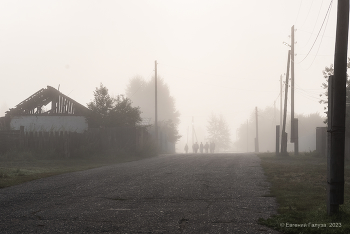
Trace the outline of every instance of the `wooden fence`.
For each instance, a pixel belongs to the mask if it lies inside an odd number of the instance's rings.
[[[89,153],[89,151],[96,151],[96,152],[111,148],[123,150],[129,152],[133,152],[142,149],[149,136],[145,128],[139,127],[119,127],[115,128],[102,128],[90,129],[84,133],[67,132],[63,131],[49,132],[24,132],[24,127],[20,130],[10,131],[0,131],[0,154],[10,150],[19,150],[43,152],[53,151],[65,157],[70,157],[80,150],[85,148],[85,152]]]

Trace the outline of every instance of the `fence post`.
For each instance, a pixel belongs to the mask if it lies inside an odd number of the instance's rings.
[[[276,155],[280,154],[279,153],[279,141],[280,135],[279,137],[280,129],[280,125],[276,125]]]

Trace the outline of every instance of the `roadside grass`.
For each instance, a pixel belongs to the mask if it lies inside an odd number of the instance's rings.
[[[261,159],[261,164],[265,174],[271,184],[270,194],[265,196],[275,196],[278,204],[278,214],[266,219],[259,219],[259,223],[265,225],[281,232],[290,234],[299,233],[350,233],[350,162],[346,162],[345,167],[345,189],[344,204],[340,206],[340,213],[331,217],[327,215],[326,201],[327,167],[327,162],[326,158],[321,158],[311,151],[307,153],[301,153],[297,156],[293,155],[287,156],[277,156],[273,153],[263,153],[258,155]],[[294,226],[299,224],[299,228]]]
[[[139,160],[154,156],[154,154],[140,154],[134,155],[123,153],[114,154],[110,152],[98,155],[99,154],[94,154],[87,156],[75,158],[69,158],[65,159],[49,153],[45,154],[41,153],[40,154],[29,152],[20,152],[12,151],[0,156],[0,189],[7,187],[42,178],[65,173],[90,169],[114,164]]]

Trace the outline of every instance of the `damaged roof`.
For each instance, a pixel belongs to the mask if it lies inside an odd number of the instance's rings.
[[[89,111],[89,109],[63,94],[56,89],[48,85],[47,88],[44,88],[38,91],[20,103],[14,108],[12,108],[8,111],[6,111],[6,116],[31,115],[55,115],[59,114],[66,115],[86,115]],[[48,105],[51,101],[50,110],[43,110],[43,106]]]

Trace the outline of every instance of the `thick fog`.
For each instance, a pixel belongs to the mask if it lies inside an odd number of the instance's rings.
[[[191,143],[193,125],[199,142],[208,138],[207,127],[209,118],[211,114],[223,117],[229,125],[232,142],[237,140],[240,127],[248,121],[257,106],[260,111],[280,106],[280,76],[284,81],[287,67],[287,55],[289,47],[282,42],[290,44],[291,27],[295,25],[295,114],[301,116],[308,116],[317,112],[321,117],[325,116],[323,106],[319,102],[324,91],[321,86],[325,79],[322,74],[323,69],[333,63],[336,21],[337,2],[325,1],[298,0],[242,1],[235,0],[219,1],[164,1],[158,0],[140,1],[91,1],[87,0],[65,1],[18,1],[2,0],[0,4],[0,116],[34,93],[48,85],[56,88],[60,87],[61,92],[84,105],[92,100],[94,90],[102,83],[108,88],[111,95],[127,94],[129,82],[132,78],[141,77],[147,82],[151,81],[155,71],[155,59],[158,63],[157,72],[167,86],[175,107],[179,115],[179,133],[182,137],[177,144],[177,151],[181,152],[186,142]],[[273,133],[275,123],[280,123],[274,120],[271,124]],[[232,144],[232,150],[241,150],[236,147]],[[154,112],[150,108],[143,113]],[[288,114],[290,111],[290,101],[288,101]],[[305,124],[299,119],[299,126]],[[150,115],[150,123],[155,120]],[[255,136],[251,136],[252,142]]]

